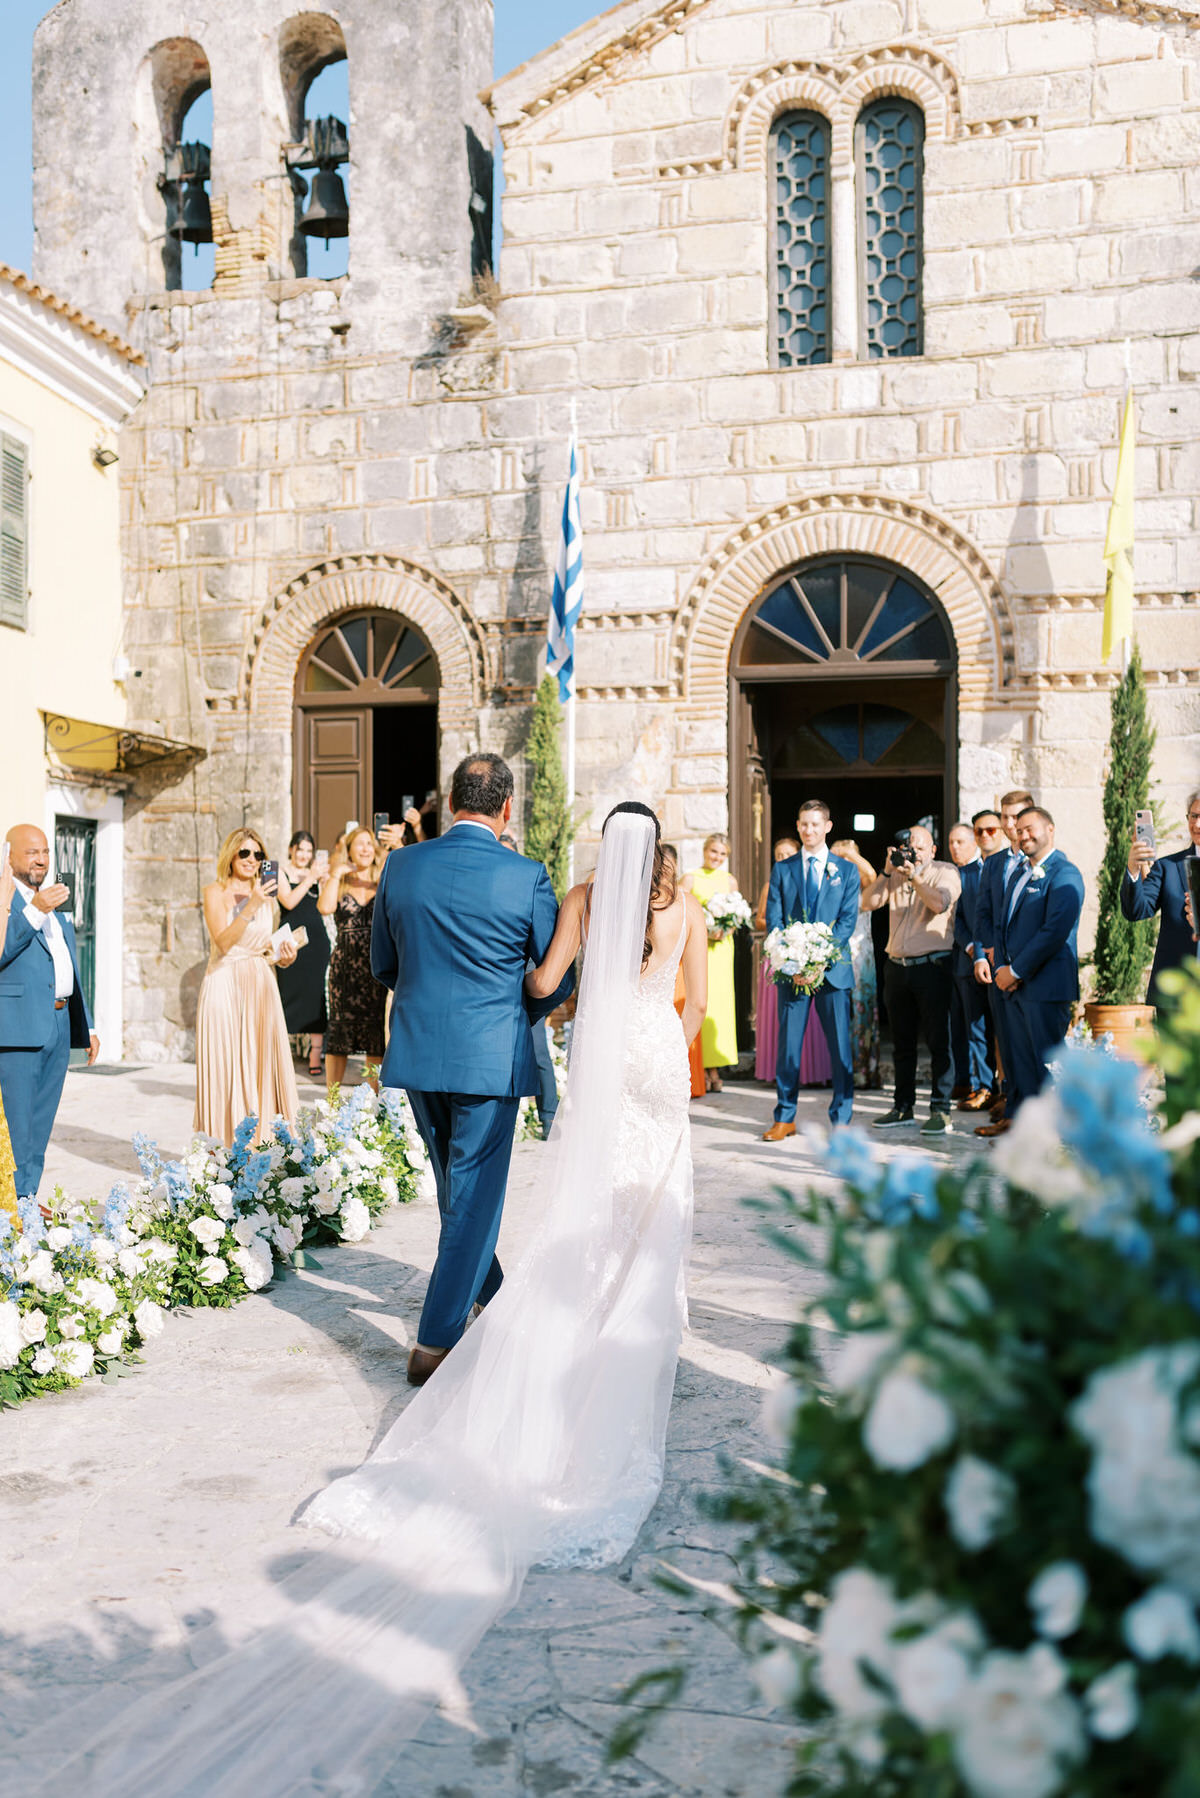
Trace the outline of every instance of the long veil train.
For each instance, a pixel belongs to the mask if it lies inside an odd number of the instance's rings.
[[[372,1793],[381,1787],[396,1751],[438,1701],[456,1698],[460,1668],[485,1632],[514,1601],[532,1564],[594,1565],[618,1559],[631,1544],[661,1485],[663,1442],[679,1344],[683,1261],[692,1205],[685,1105],[655,1104],[653,1084],[683,1045],[677,1019],[667,1049],[641,1017],[641,969],[655,834],[650,818],[621,812],[605,831],[595,879],[567,1091],[547,1150],[540,1227],[514,1275],[363,1465],[316,1497],[302,1521],[337,1536],[329,1575],[297,1574],[290,1617],[121,1713],[87,1751],[57,1768],[47,1788],[100,1798],[273,1798]]]

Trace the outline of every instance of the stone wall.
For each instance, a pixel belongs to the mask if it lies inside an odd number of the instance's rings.
[[[121,449],[134,718],[209,751],[187,782],[130,804],[129,1051],[143,1058],[186,1051],[205,948],[198,899],[222,833],[248,817],[280,840],[291,822],[291,696],[297,659],[323,620],[352,604],[388,605],[419,621],[440,659],[443,770],[477,742],[519,755],[544,627],[573,405],[583,448],[587,612],[578,645],[581,861],[611,800],[633,794],[655,803],[687,856],[728,814],[726,666],[736,626],[766,581],[809,554],[854,549],[895,559],[935,587],[951,620],[960,660],[960,790],[964,810],[1024,780],[1061,816],[1063,844],[1089,875],[1100,856],[1100,784],[1111,672],[1099,666],[1103,539],[1128,349],[1139,401],[1137,628],[1152,681],[1162,796],[1173,814],[1200,771],[1200,583],[1194,513],[1200,460],[1200,311],[1191,272],[1200,262],[1200,36],[1184,16],[986,0],[675,1],[598,21],[493,89],[507,178],[498,306],[467,293],[465,208],[453,145],[473,118],[469,73],[486,59],[487,17],[465,5],[434,59],[410,77],[408,27],[366,4],[339,6],[350,50],[355,172],[350,277],[331,284],[286,279],[265,225],[235,279],[200,297],[126,292],[133,218],[98,147],[122,129],[110,88],[171,24],[160,0],[124,7],[116,35],[91,37],[94,0],[66,0],[39,33],[39,272],[66,284],[82,242],[88,305],[123,317],[149,357],[153,385]],[[914,361],[858,361],[851,121],[869,96],[907,93],[925,112],[925,356]],[[828,108],[834,144],[835,361],[784,372],[769,357],[767,132],[777,111],[800,104]],[[214,207],[240,232],[274,140],[234,55],[244,15],[267,48],[284,8],[256,0],[206,35],[245,116],[236,165],[214,153]],[[70,101],[99,186],[94,226],[63,191],[59,129]],[[410,142],[414,109],[454,117],[415,184],[394,146]]]

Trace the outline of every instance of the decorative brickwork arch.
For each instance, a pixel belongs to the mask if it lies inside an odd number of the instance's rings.
[[[826,63],[778,65],[751,79],[737,94],[725,122],[725,163],[748,172],[762,173],[766,168],[771,127],[782,112],[802,109],[818,112],[834,127],[840,102],[837,71]]]
[[[696,577],[678,616],[673,644],[673,664],[685,704],[708,715],[723,713],[727,700],[730,654],[742,617],[774,578],[811,558],[838,553],[867,555],[893,563],[919,577],[937,595],[953,631],[958,659],[958,695],[960,711],[979,711],[996,699],[1012,668],[1012,628],[1004,595],[986,560],[952,524],[919,505],[885,496],[828,494],[785,503],[749,522],[726,541]]]
[[[481,633],[461,600],[448,586],[415,564],[398,557],[371,554],[324,561],[294,580],[264,608],[254,627],[246,657],[242,687],[253,723],[265,729],[291,730],[296,673],[300,658],[322,625],[343,612],[360,609],[383,609],[403,614],[421,632],[436,655],[441,677],[439,703],[441,730],[472,731],[488,683],[487,660]]]

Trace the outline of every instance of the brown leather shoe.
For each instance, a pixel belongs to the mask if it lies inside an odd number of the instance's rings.
[[[1002,1096],[992,1100],[989,1108],[992,1121],[999,1121],[1005,1114],[1007,1099]]]
[[[972,1090],[969,1085],[961,1084],[954,1086],[951,1092],[950,1097],[952,1101],[957,1101],[965,1099],[971,1095]]]
[[[992,1100],[990,1089],[977,1089],[960,1100],[956,1108],[963,1111],[980,1111],[991,1106]]]
[[[975,1134],[985,1138],[997,1137],[1007,1132],[1012,1126],[1012,1120],[1002,1117],[990,1123],[976,1126]]]
[[[448,1353],[449,1349],[426,1349],[418,1343],[410,1353],[407,1366],[407,1380],[410,1385],[421,1386],[426,1383]]]
[[[762,1135],[762,1140],[768,1142],[779,1142],[795,1135],[796,1131],[794,1122],[786,1121],[780,1121],[772,1124]]]

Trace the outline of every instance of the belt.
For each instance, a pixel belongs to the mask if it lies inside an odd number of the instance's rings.
[[[914,966],[940,962],[950,959],[950,951],[942,951],[911,957],[903,957],[889,956],[888,959],[896,965],[903,966]]]
[[[61,998],[54,1001],[54,1007],[55,1011],[67,1008],[69,1001]]]

